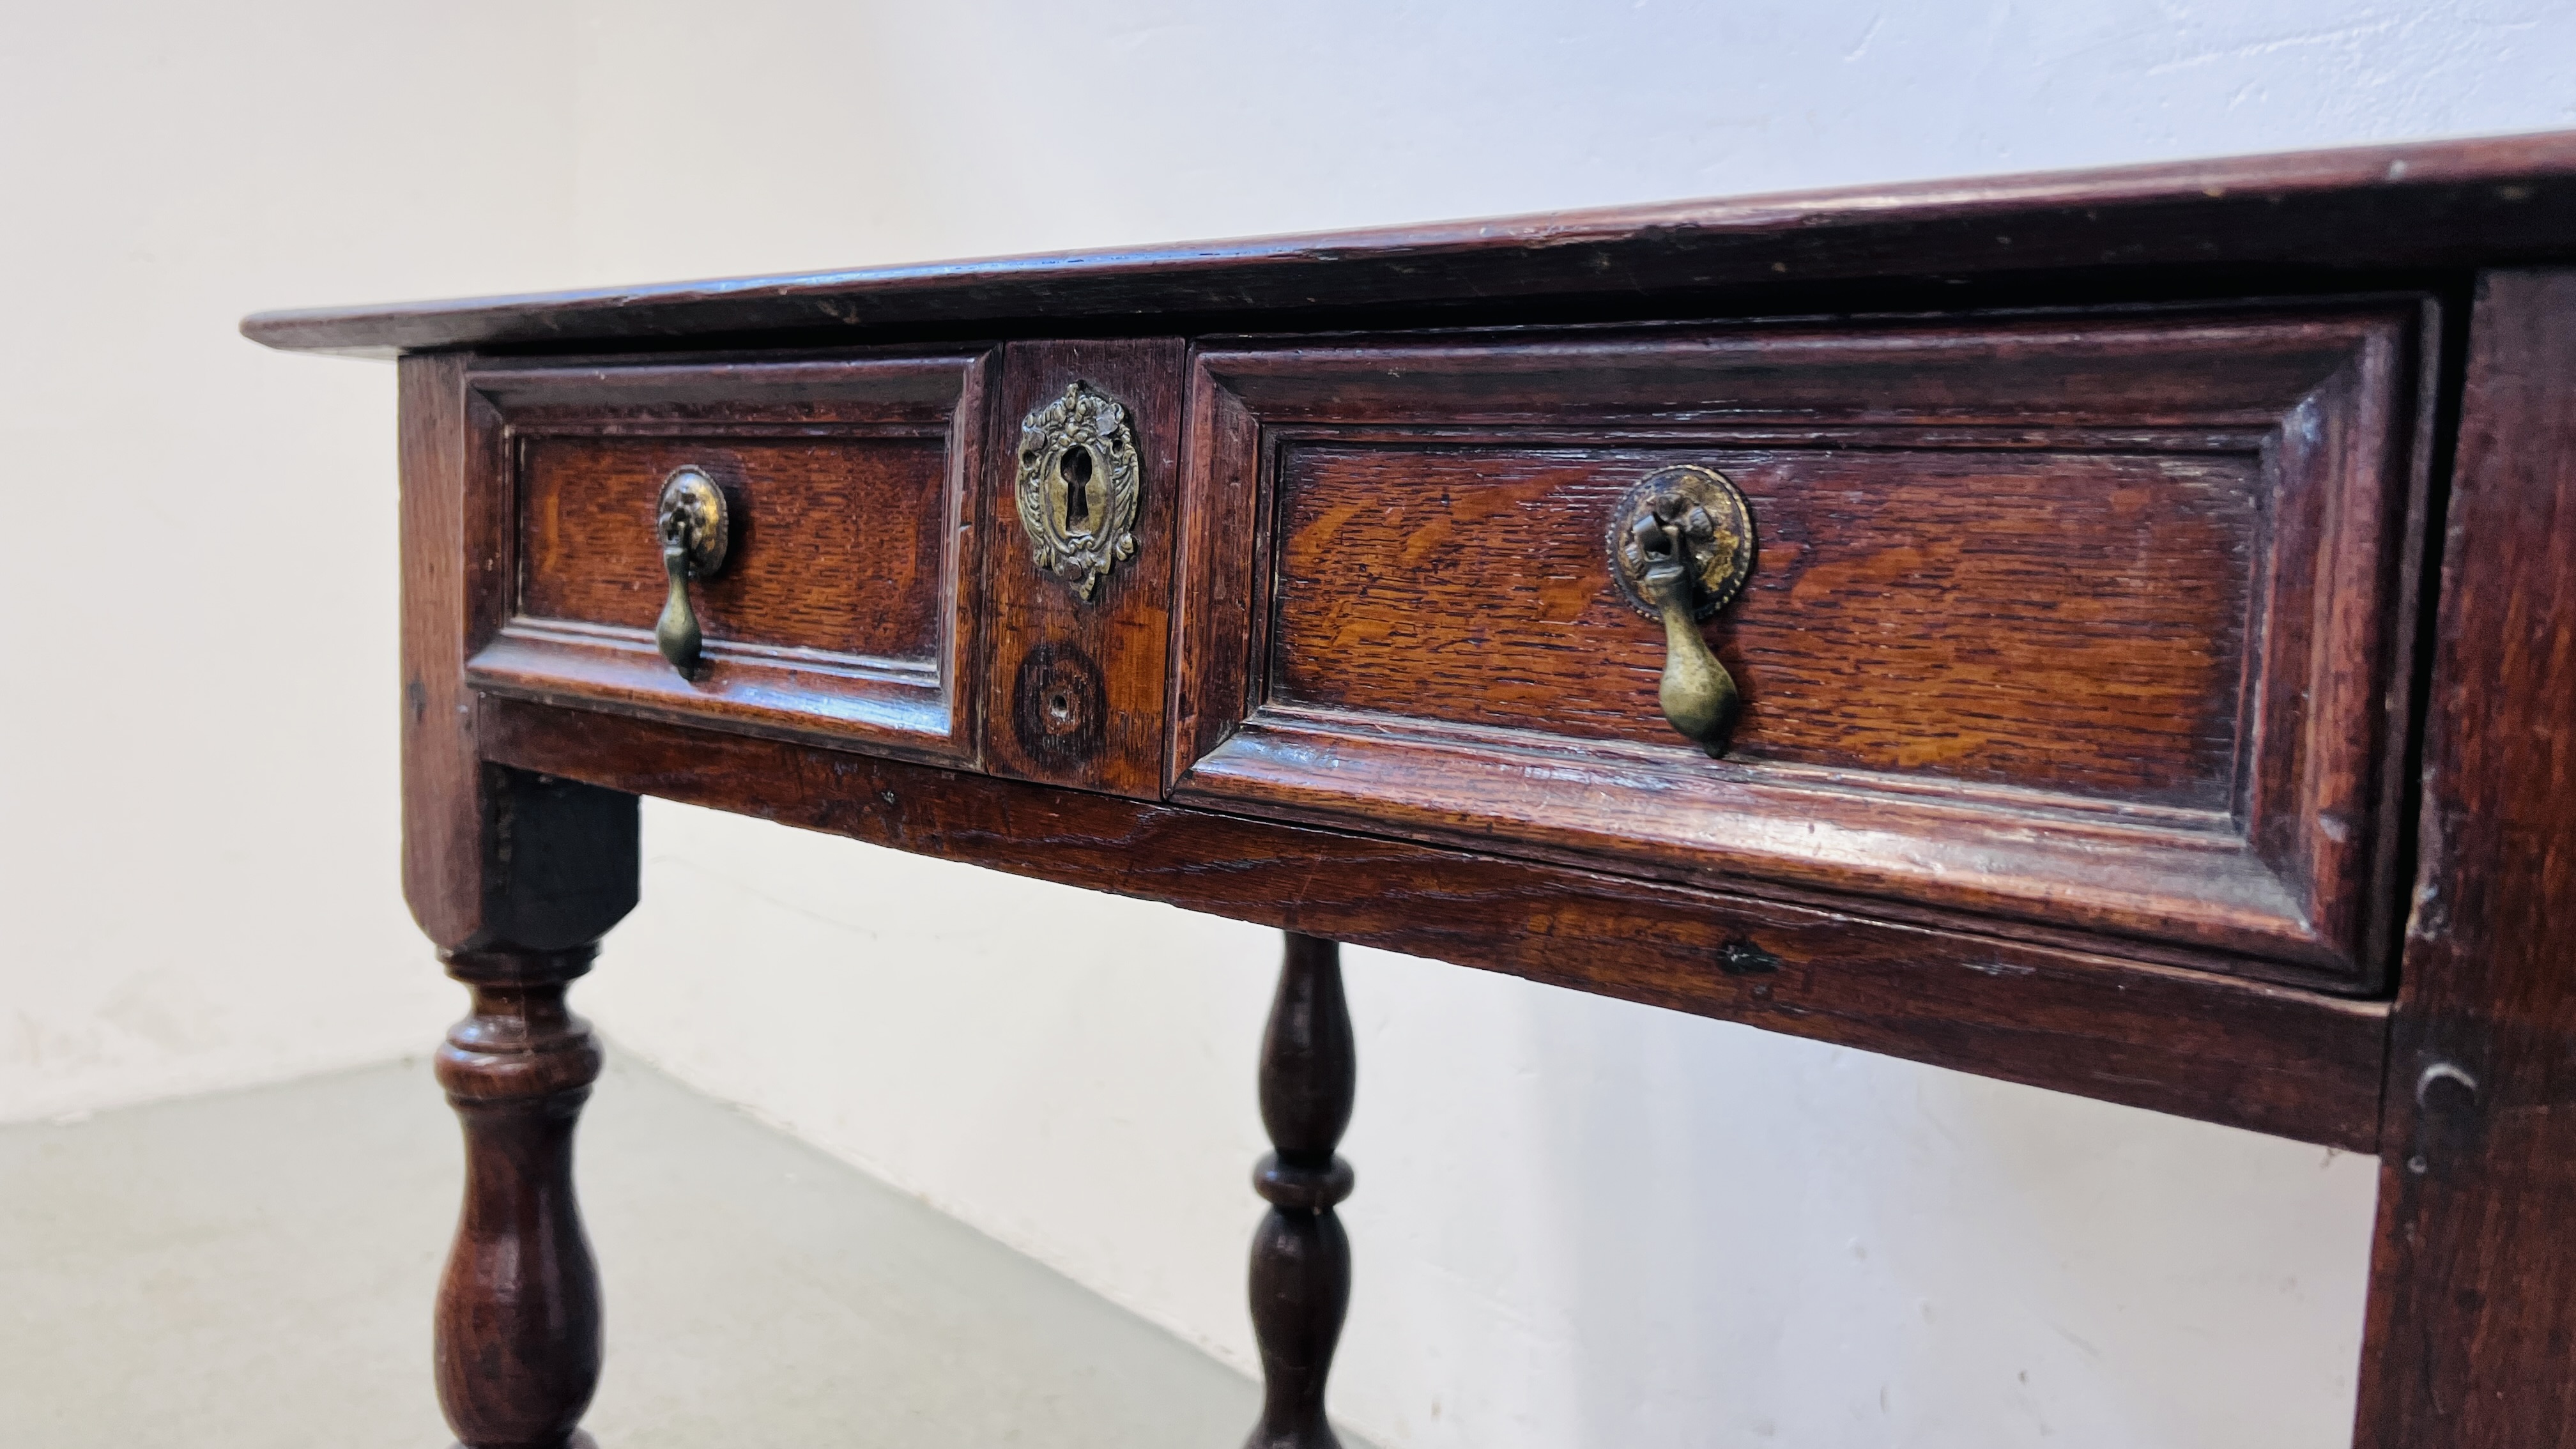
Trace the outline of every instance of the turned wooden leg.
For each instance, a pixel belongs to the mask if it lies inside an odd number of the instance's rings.
[[[1264,1371],[1265,1395],[1261,1419],[1247,1441],[1247,1449],[1339,1449],[1325,1414],[1326,1380],[1349,1300],[1349,1243],[1334,1209],[1353,1189],[1353,1170],[1334,1152],[1353,1108],[1356,1050],[1340,977],[1337,943],[1288,932],[1283,967],[1264,1039],[1259,1084],[1262,1117],[1275,1149],[1255,1169],[1255,1188],[1272,1206],[1253,1238],[1250,1278],[1252,1316]]]
[[[494,417],[469,389],[464,354],[408,356],[398,366],[401,412],[403,885],[416,921],[472,995],[472,1013],[452,1031],[436,1062],[439,1078],[462,1121],[467,1166],[463,1213],[435,1306],[435,1375],[448,1423],[470,1449],[565,1449],[590,1442],[574,1428],[598,1379],[601,1345],[598,1279],[574,1204],[571,1131],[601,1060],[587,1026],[564,1008],[565,985],[588,969],[598,940],[635,905],[639,877],[637,798],[488,762],[481,745],[482,702],[465,680],[465,664],[507,614],[510,573],[500,566],[513,497]]]
[[[593,1395],[601,1364],[601,1311],[597,1273],[575,1201],[572,1148],[576,1119],[601,1068],[601,1052],[586,1023],[565,1008],[566,985],[589,968],[594,948],[558,952],[490,951],[448,954],[449,970],[472,991],[472,1013],[451,1030],[436,1060],[438,1077],[462,1123],[466,1160],[463,1208],[434,1311],[436,1388],[448,1422],[465,1449],[566,1449],[592,1442],[575,1427]]]

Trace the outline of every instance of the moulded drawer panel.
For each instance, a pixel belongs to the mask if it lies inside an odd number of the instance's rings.
[[[498,636],[471,661],[478,686],[771,733],[817,736],[945,762],[972,757],[972,735],[957,718],[971,625],[959,584],[967,568],[963,505],[980,423],[981,354],[489,371],[473,381],[491,408],[514,499],[510,604]],[[655,518],[664,481],[683,467],[703,472],[726,497],[731,542],[721,570],[689,585],[705,641],[703,669],[686,678],[661,658],[652,634],[667,588]]]
[[[1206,451],[1192,461],[1177,793],[1211,803],[1793,895],[1850,897],[2183,964],[2367,989],[2386,944],[2405,647],[2421,486],[2415,447],[2427,305],[2402,299],[2261,310],[2132,312],[1821,328],[1761,327],[1204,349],[1195,366]],[[1713,761],[1665,723],[1657,701],[1663,632],[1613,585],[1606,538],[1616,505],[1646,475],[1680,463],[1718,470],[1746,495],[1758,543],[1746,590],[1704,632],[1745,697],[1729,750]]]
[[[531,619],[577,620],[649,635],[664,600],[665,582],[654,518],[661,480],[684,466],[704,470],[734,500],[740,548],[717,575],[693,584],[693,599],[708,639],[755,648],[804,649],[880,661],[897,668],[935,673],[942,633],[940,614],[948,450],[944,439],[792,440],[541,437],[528,440],[521,453],[520,613]]]
[[[2236,703],[2255,586],[2241,546],[2260,527],[2262,472],[2255,458],[1961,450],[1822,453],[1709,447],[1587,449],[1317,443],[1281,453],[1279,567],[1269,701],[1284,707],[1403,715],[1434,722],[1663,746],[1675,740],[1654,704],[1663,654],[1659,629],[1602,584],[1600,524],[1635,480],[1674,463],[1714,466],[1744,490],[1765,531],[1752,593],[1716,629],[1751,692],[1733,758],[2038,789],[2107,801],[2220,812],[2229,807],[2241,722]],[[1381,492],[1390,473],[1404,480],[1390,507]]]

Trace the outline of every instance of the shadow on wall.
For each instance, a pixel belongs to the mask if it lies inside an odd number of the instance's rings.
[[[1385,953],[1344,953],[1360,1049],[1359,1106],[1343,1149],[1359,1176],[1344,1213],[1355,1251],[1355,1297],[1332,1392],[1339,1418],[1391,1446],[1788,1444],[1856,1449],[2080,1443],[2100,1449],[2343,1449],[2348,1440],[2376,1165],[2370,1160]],[[648,801],[646,901],[581,988],[587,1010],[622,1044],[872,1170],[1250,1371],[1244,1254],[1261,1207],[1246,1178],[1263,1149],[1253,1073],[1279,942],[1267,931]]]
[[[1531,1421],[1562,1427],[1550,1440],[1583,1444],[1989,1445],[2053,1441],[2101,1446],[2348,1445],[2376,1173],[2371,1159],[2050,1093],[1379,953],[1349,953],[1363,1036],[1362,1109],[1348,1148],[1363,1177],[1349,1214],[1360,1264],[1342,1410],[1395,1444],[1516,1442]],[[1431,1410],[1433,1385],[1509,1385],[1508,1392],[1456,1393]]]

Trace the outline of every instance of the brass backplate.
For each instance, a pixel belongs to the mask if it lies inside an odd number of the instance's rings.
[[[1641,579],[1654,560],[1647,543],[1667,525],[1677,525],[1696,567],[1693,612],[1699,619],[1711,616],[1737,596],[1753,569],[1756,541],[1749,506],[1736,485],[1714,469],[1692,465],[1679,465],[1657,470],[1636,483],[1613,511],[1606,541],[1613,578],[1626,601],[1642,615],[1655,618],[1660,612],[1642,589]]]
[[[1034,561],[1041,571],[1074,585],[1081,599],[1090,600],[1102,578],[1137,550],[1133,530],[1139,507],[1142,474],[1125,406],[1078,382],[1068,385],[1062,396],[1026,415],[1014,489],[1018,512],[1031,541]]]

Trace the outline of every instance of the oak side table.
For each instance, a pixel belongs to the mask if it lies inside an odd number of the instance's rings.
[[[469,1449],[574,1445],[600,1362],[597,1278],[574,1203],[569,1144],[600,1056],[565,992],[637,896],[637,796],[650,794],[1287,930],[1259,1090],[1271,1138],[1250,1286],[1268,1388],[1255,1449],[1330,1446],[1322,1394],[1350,1283],[1338,1143],[1354,1082],[1334,941],[1368,944],[2360,1152],[2383,1163],[2356,1444],[2530,1449],[2576,1442],[2576,133],[1555,215],[1353,234],[251,317],[243,331],[270,346],[400,357],[405,890],[472,1007],[437,1059],[466,1136],[466,1203],[436,1307],[438,1389]]]

